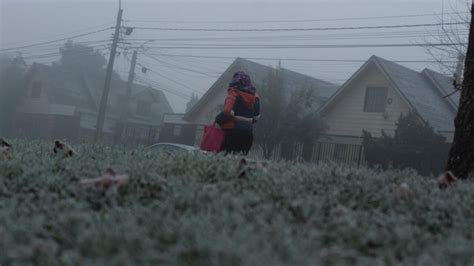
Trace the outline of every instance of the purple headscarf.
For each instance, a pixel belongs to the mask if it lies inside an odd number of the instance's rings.
[[[253,86],[249,75],[242,71],[237,71],[233,76],[233,78],[228,87],[232,87],[238,90],[249,93],[254,94],[256,93],[256,90],[254,86]]]

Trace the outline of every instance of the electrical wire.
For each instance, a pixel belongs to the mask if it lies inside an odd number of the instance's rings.
[[[278,58],[272,57],[274,58],[266,57],[245,57],[245,59],[253,60],[282,61],[286,61],[309,62],[328,62],[361,63],[365,62],[368,60],[360,59],[311,59],[305,58],[307,59],[297,58]],[[192,58],[215,59],[231,59],[235,61],[236,57],[226,56],[214,56],[192,55],[170,54],[162,53],[158,54],[159,55],[167,57],[175,57]],[[430,60],[391,60],[392,62],[401,63],[437,63],[440,61]],[[442,61],[445,63],[454,63],[457,61]]]
[[[38,55],[44,54],[55,53],[59,54],[61,53],[60,49],[64,48],[64,44],[60,44],[62,45],[53,46],[43,47],[40,49],[31,50],[27,50],[21,51],[21,55],[25,54],[26,56],[31,55]],[[103,41],[99,41],[92,43],[92,42],[88,44],[82,43],[74,43],[74,45],[79,44],[77,45],[82,45],[86,48],[90,48],[97,49],[101,48],[108,47],[109,40],[105,40]]]
[[[146,68],[148,72],[149,71],[171,82],[198,94],[198,95],[202,95],[203,93],[189,86],[188,85],[173,79],[158,72],[149,67],[144,65],[139,62],[136,62],[136,65],[141,66],[139,67]],[[127,61],[131,62],[130,58],[127,57],[129,56],[125,56],[125,59],[127,59]]]
[[[155,81],[150,79],[139,76],[136,77],[139,82],[142,81],[140,82],[148,83],[148,85],[156,86],[158,90],[164,91],[176,96],[177,96],[183,99],[188,100],[192,98],[191,96],[180,92],[178,92],[163,88],[162,85]]]
[[[173,79],[156,71],[149,67],[137,62],[137,65],[141,66],[139,67],[144,67],[149,71],[171,82],[178,85],[183,87],[187,89],[200,95],[204,94],[203,93],[189,86],[188,85]]]
[[[380,32],[375,32],[347,33],[343,34],[339,33],[335,34],[301,35],[280,35],[262,36],[261,34],[257,36],[248,36],[220,37],[212,36],[202,37],[182,37],[151,39],[152,38],[140,39],[127,39],[128,43],[136,44],[137,42],[158,43],[162,42],[183,41],[233,41],[237,40],[242,41],[242,40],[249,41],[280,41],[287,40],[298,41],[321,40],[348,40],[371,39],[397,39],[417,37],[433,37],[444,36],[444,34],[438,31],[388,31]],[[468,35],[468,29],[457,32],[461,35]]]
[[[218,50],[227,49],[326,49],[349,48],[389,48],[412,47],[437,47],[460,46],[464,46],[468,43],[422,43],[418,44],[412,43],[393,43],[391,44],[324,44],[320,44],[296,45],[292,44],[284,45],[252,45],[248,44],[236,45],[225,45],[217,44],[219,45],[201,44],[167,44],[171,46],[151,46],[147,48],[151,49],[220,49]]]
[[[428,27],[440,26],[455,25],[466,25],[466,22],[452,22],[448,23],[435,23],[413,24],[386,25],[370,26],[356,26],[334,27],[320,27],[298,28],[249,28],[245,29],[225,28],[183,28],[161,27],[133,27],[134,29],[143,30],[173,31],[188,31],[211,32],[266,32],[289,31],[325,31],[348,30],[375,29],[386,29],[405,28]]]
[[[333,21],[340,21],[363,20],[384,19],[403,18],[426,17],[430,17],[439,16],[443,15],[442,13],[426,13],[424,14],[413,14],[403,15],[381,16],[355,17],[349,18],[337,18],[315,19],[286,20],[247,20],[245,21],[227,20],[220,21],[216,20],[210,20],[206,21],[200,20],[189,21],[175,20],[124,20],[127,22],[142,22],[149,23],[147,22],[170,23],[205,23],[203,24],[212,23],[230,23],[234,24],[257,23],[291,23],[310,22]],[[468,12],[453,12],[451,13],[443,13],[446,15],[458,15],[463,13],[468,14]]]
[[[84,28],[59,34],[49,35],[38,38],[32,40],[26,41],[19,41],[11,43],[4,44],[2,44],[6,46],[17,45],[27,43],[35,42],[43,40],[49,38],[54,38],[67,35],[74,34],[84,31],[88,31],[93,30],[98,28],[102,28],[105,26],[113,25],[115,23],[111,22],[109,23],[105,23],[95,26]]]
[[[212,75],[198,70],[192,69],[185,67],[180,66],[175,64],[164,61],[157,58],[148,54],[149,53],[144,53],[144,55],[162,64],[168,65],[175,68],[194,73],[200,74],[205,76],[214,78],[219,77],[216,75]]]
[[[165,79],[173,83],[189,90],[194,93],[198,94],[199,96],[203,94],[205,94],[204,93],[193,88],[184,83],[178,81],[169,77],[158,72],[153,70],[154,69],[147,68],[148,70],[164,79]]]
[[[87,36],[106,31],[112,29],[114,29],[114,27],[109,27],[107,28],[106,28],[94,31],[76,35],[65,38],[58,39],[50,41],[36,43],[23,46],[17,47],[4,48],[0,49],[0,52],[16,50],[19,50],[32,47],[55,43],[58,42],[70,40],[82,37]]]

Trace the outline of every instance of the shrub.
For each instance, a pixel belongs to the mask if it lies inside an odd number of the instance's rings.
[[[450,144],[446,143],[444,137],[435,133],[431,126],[423,121],[422,122],[415,112],[409,112],[407,115],[401,114],[397,124],[397,127],[393,136],[389,136],[382,130],[382,137],[377,139],[373,138],[369,132],[364,131],[362,135],[365,157],[370,167],[381,166],[384,170],[391,166],[398,169],[409,168],[416,169],[419,173],[425,175],[438,174],[442,171],[447,159]]]
[[[465,181],[450,187],[449,191],[440,191],[432,180],[408,171],[381,171],[343,168],[336,165],[299,164],[292,162],[270,162],[266,168],[248,166],[243,177],[238,170],[240,158],[200,155],[159,156],[140,150],[131,151],[99,145],[84,145],[75,147],[79,155],[68,158],[48,155],[49,144],[15,141],[13,159],[0,162],[0,265],[240,265],[472,265],[474,240],[473,181]],[[130,177],[128,185],[118,190],[77,192],[79,181],[99,176],[108,166]],[[413,191],[415,197],[401,200],[393,190],[393,186],[405,182]]]

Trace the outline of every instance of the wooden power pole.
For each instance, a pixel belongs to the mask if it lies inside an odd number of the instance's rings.
[[[455,120],[455,133],[446,168],[447,171],[451,171],[454,175],[460,178],[474,177],[474,0],[471,2],[471,18],[467,51],[464,70],[464,78],[462,84],[460,101],[458,111]]]
[[[126,107],[127,111],[126,116],[128,116],[129,109],[129,105],[131,94],[133,83],[135,77],[135,73],[137,58],[137,51],[135,50],[132,57],[130,70],[128,78],[126,94]]]
[[[130,106],[130,102],[133,84],[133,82],[135,78],[135,72],[137,60],[137,55],[138,53],[136,49],[133,53],[127,84],[125,99],[125,105],[121,108],[123,108],[121,114],[121,125],[119,128],[119,132],[118,139],[122,140],[123,136],[123,134],[126,128],[126,124],[127,120],[130,115],[131,111]]]
[[[101,98],[98,116],[97,120],[95,136],[94,141],[96,142],[100,139],[102,132],[104,124],[106,110],[108,98],[109,90],[110,92],[111,81],[116,53],[119,39],[119,35],[121,26],[122,18],[123,11],[121,7],[121,2],[119,8],[113,40],[111,51],[108,63],[104,87]]]

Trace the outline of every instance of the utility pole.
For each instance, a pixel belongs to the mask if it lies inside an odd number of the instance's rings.
[[[104,87],[101,98],[98,116],[97,120],[95,136],[94,141],[96,142],[99,140],[102,133],[104,123],[107,104],[113,70],[119,36],[121,26],[122,18],[123,11],[121,7],[121,0],[119,3],[119,8],[115,30],[111,51],[108,63]]]
[[[126,99],[127,109],[128,109],[129,102],[130,100],[133,83],[135,77],[135,73],[137,58],[137,51],[136,49],[133,53],[132,57],[130,70],[128,78],[126,95]]]
[[[127,84],[125,99],[125,105],[121,108],[123,108],[121,115],[121,124],[122,124],[120,128],[119,137],[120,141],[122,139],[123,133],[126,127],[126,122],[130,114],[130,103],[131,93],[135,76],[135,72],[138,53],[136,49],[133,53]]]

